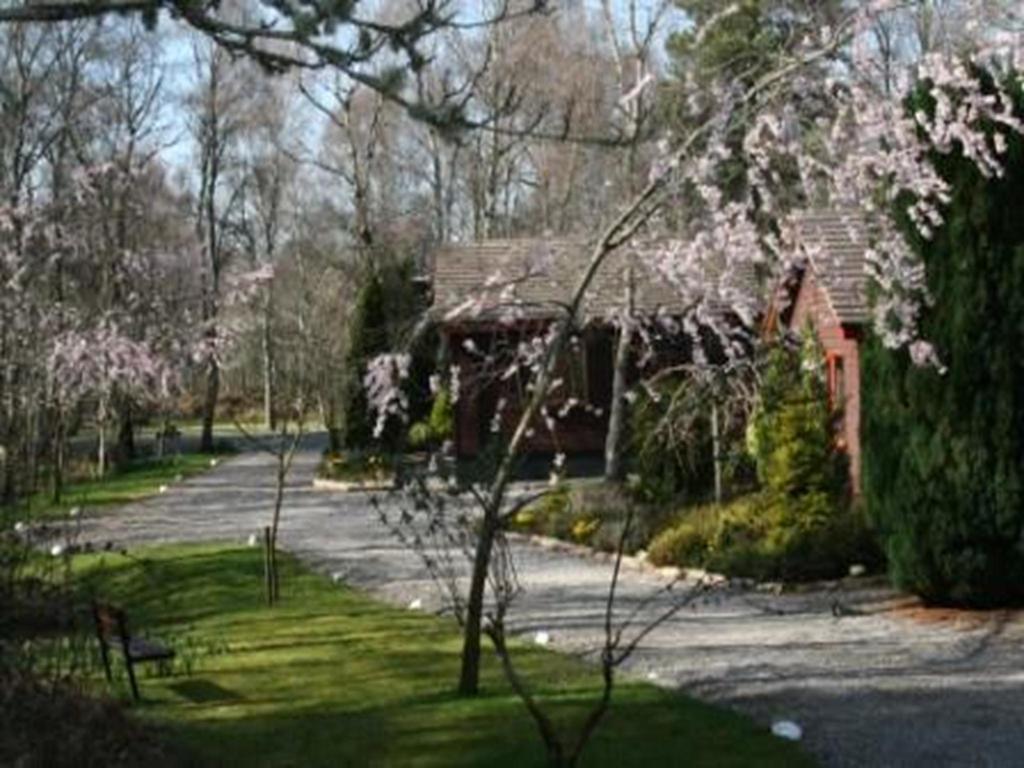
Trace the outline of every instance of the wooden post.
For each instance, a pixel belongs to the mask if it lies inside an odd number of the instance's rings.
[[[274,602],[271,545],[271,531],[269,525],[263,528],[264,552],[264,583],[267,602],[268,606],[272,606]]]
[[[279,600],[279,581],[276,554],[276,537],[272,537],[270,551],[271,575],[271,582],[273,598],[273,603],[276,604]]]
[[[713,400],[711,410],[711,430],[713,457],[715,503],[721,505],[723,496],[721,462],[721,451],[717,402]]]

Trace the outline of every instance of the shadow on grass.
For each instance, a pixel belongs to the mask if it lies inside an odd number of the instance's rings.
[[[170,684],[167,688],[183,698],[193,703],[236,703],[244,700],[243,696],[236,692],[225,688],[209,680],[193,679]]]
[[[80,565],[91,590],[125,605],[140,625],[199,638],[200,643],[222,644],[228,651],[197,660],[196,678],[146,681],[156,703],[146,710],[207,765],[330,766],[530,766],[546,762],[534,724],[507,685],[493,656],[485,659],[480,697],[462,699],[453,693],[459,662],[460,637],[450,621],[391,608],[303,569],[293,558],[281,555],[283,603],[271,610],[262,605],[260,551],[207,546],[139,550],[130,557],[82,558]],[[586,766],[675,765],[683,755],[691,766],[804,766],[812,763],[792,745],[774,738],[744,718],[643,684],[624,683],[616,692],[611,713],[587,751]],[[575,733],[600,689],[595,669],[550,651],[520,646],[516,658],[521,671],[565,734]]]

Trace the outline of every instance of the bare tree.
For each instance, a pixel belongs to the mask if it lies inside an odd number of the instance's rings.
[[[522,700],[546,749],[548,765],[558,768],[570,768],[579,765],[585,749],[608,711],[619,671],[649,635],[687,607],[717,598],[729,586],[719,580],[675,578],[624,606],[618,595],[626,544],[631,532],[635,511],[631,506],[625,509],[609,578],[602,619],[600,645],[586,654],[596,660],[601,680],[601,691],[571,735],[557,724],[516,666],[515,655],[509,641],[513,631],[508,621],[523,590],[509,539],[502,530],[496,535],[488,575],[491,595],[481,631],[489,638],[512,690]],[[460,625],[465,625],[467,605],[463,588],[465,565],[473,563],[472,518],[459,500],[431,491],[425,478],[416,476],[400,493],[396,504],[373,500],[383,524],[421,559],[440,595],[444,612],[450,612]],[[550,489],[518,499],[502,511],[502,519],[509,520],[525,507],[542,499]]]
[[[244,75],[225,51],[203,42],[195,42],[193,52],[197,81],[189,100],[190,124],[196,155],[198,182],[195,216],[196,239],[203,255],[201,279],[203,333],[206,341],[201,443],[202,451],[213,450],[213,427],[221,384],[221,368],[217,353],[220,333],[220,316],[223,286],[222,280],[229,258],[227,219],[241,202],[243,186],[232,172],[233,153],[246,120]]]
[[[306,415],[304,402],[300,400],[294,404],[294,414],[289,408],[280,408],[281,412],[278,429],[269,435],[255,435],[236,419],[234,423],[236,428],[253,445],[273,458],[275,467],[275,489],[271,520],[271,524],[264,529],[264,581],[265,595],[269,606],[275,605],[280,600],[280,582],[277,564],[277,543],[287,482],[296,454],[300,447],[305,434],[305,423]]]
[[[251,115],[253,121],[244,130],[245,156],[245,189],[241,228],[254,267],[272,267],[277,263],[286,234],[288,193],[295,176],[295,167],[287,151],[289,101],[285,92],[276,81],[267,81],[260,86]],[[273,431],[276,426],[274,407],[275,397],[276,362],[274,336],[272,325],[274,313],[274,281],[268,281],[261,301],[260,342],[263,389],[264,428]]]
[[[508,0],[492,4],[490,14],[460,18],[459,9],[449,0],[434,0],[414,6],[388,7],[367,16],[354,6],[299,8],[268,2],[217,4],[197,4],[183,0],[65,0],[43,4],[13,1],[0,8],[0,24],[50,23],[117,15],[138,15],[152,29],[163,14],[207,37],[225,51],[248,56],[272,73],[294,68],[313,70],[330,68],[363,85],[373,89],[417,119],[448,129],[479,127],[483,122],[471,116],[463,92],[445,92],[438,101],[421,102],[415,88],[406,87],[410,74],[414,80],[429,65],[426,48],[436,36],[449,31],[474,31],[514,18],[541,13],[547,9],[541,0],[513,4]]]

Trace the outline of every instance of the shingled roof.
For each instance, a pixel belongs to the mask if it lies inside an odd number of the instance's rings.
[[[441,317],[459,315],[477,318],[494,318],[511,311],[517,317],[540,319],[555,317],[569,300],[592,255],[592,245],[582,238],[490,240],[444,246],[434,254],[433,269],[434,308]],[[637,249],[621,249],[609,255],[595,277],[582,309],[583,316],[589,319],[612,316],[624,307],[630,266],[632,271],[634,306],[639,313],[677,315],[687,309],[684,298],[669,278],[653,265],[652,254],[666,251],[671,243],[646,244],[645,258]],[[746,296],[756,292],[756,279],[751,266],[736,268],[737,274],[725,274],[719,269],[718,279]],[[720,289],[712,291],[716,299],[723,293]]]
[[[806,254],[809,266],[814,272],[824,290],[831,307],[842,324],[857,325],[868,322],[871,316],[867,295],[866,252],[869,247],[868,233],[862,216],[853,211],[835,210],[813,210],[797,215],[794,220],[801,246]]]

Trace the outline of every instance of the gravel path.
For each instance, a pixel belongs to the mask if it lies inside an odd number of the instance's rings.
[[[804,745],[827,766],[1024,766],[1024,620],[1004,614],[954,621],[921,623],[896,607],[906,602],[884,588],[778,596],[757,592],[731,593],[684,611],[647,637],[629,664],[630,672],[745,712],[767,725],[777,718],[793,719],[804,727]],[[389,537],[363,495],[312,490],[310,483],[321,447],[314,440],[297,457],[283,515],[281,544],[314,566],[402,606],[419,597],[428,609],[439,606],[435,590],[415,556]],[[205,475],[177,484],[161,496],[86,520],[87,538],[130,545],[143,542],[209,540],[243,541],[269,521],[273,491],[270,457],[248,452],[224,462]],[[514,609],[516,631],[548,631],[553,646],[577,653],[599,645],[610,566],[597,560],[520,542],[514,546],[524,592]],[[620,610],[625,612],[666,583],[654,572],[627,569],[621,581]],[[838,619],[831,609],[837,597],[846,609]]]

